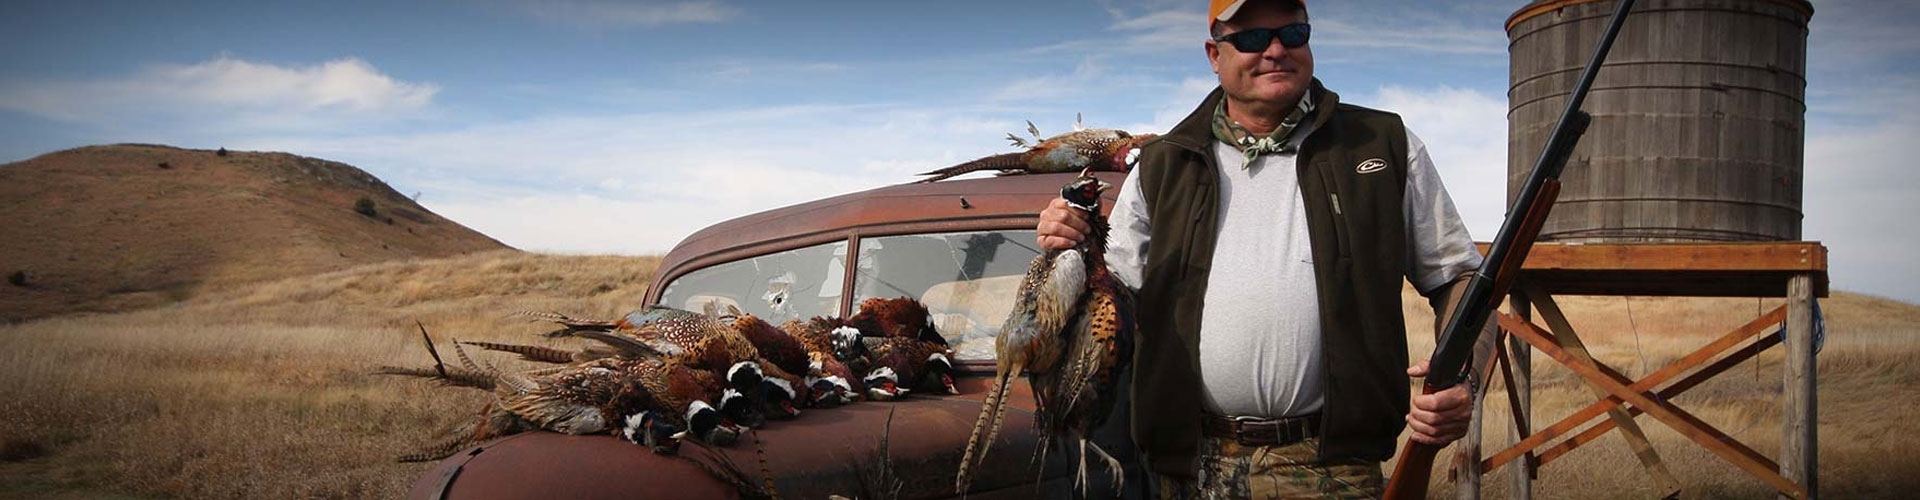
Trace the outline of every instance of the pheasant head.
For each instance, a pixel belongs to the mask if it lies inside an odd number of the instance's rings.
[[[1112,167],[1111,171],[1124,172],[1130,172],[1132,168],[1136,166],[1140,148],[1145,142],[1158,137],[1158,134],[1146,133],[1147,134],[1129,135],[1124,132],[1120,132],[1121,137],[1107,145],[1104,157]]]
[[[717,446],[725,446],[734,442],[741,433],[737,425],[722,413],[745,403],[746,399],[736,391],[729,389],[726,396],[721,397],[721,409],[716,409],[703,401],[694,401],[689,407],[685,417],[688,429],[673,437],[680,438],[689,433],[706,443]]]
[[[1082,170],[1079,178],[1062,188],[1061,195],[1072,207],[1092,213],[1098,214],[1101,205],[1100,200],[1101,194],[1111,188],[1111,184],[1104,182],[1093,176],[1092,169]]]
[[[723,391],[718,408],[714,415],[721,418],[723,424],[735,424],[749,428],[757,428],[763,425],[765,421],[765,416],[758,404],[748,394],[734,389],[730,388]]]
[[[800,412],[795,402],[800,400],[801,396],[799,391],[805,388],[796,388],[792,382],[784,378],[770,376],[765,378],[761,389],[765,395],[763,399],[764,414],[783,420],[797,417]]]
[[[932,386],[937,383],[937,389],[949,394],[961,394],[954,381],[953,375],[954,367],[946,352],[936,352],[928,356],[924,370],[926,374],[923,378],[923,385]]]
[[[679,446],[679,437],[682,433],[680,428],[666,421],[656,412],[649,410],[627,416],[624,420],[624,425],[620,434],[629,441],[646,447],[658,454],[673,454]]]
[[[881,366],[871,371],[862,381],[868,392],[867,398],[878,401],[889,401],[897,399],[908,393],[910,389],[901,385],[901,376],[889,366]]]

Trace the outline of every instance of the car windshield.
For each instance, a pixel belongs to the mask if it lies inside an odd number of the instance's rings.
[[[994,338],[1009,313],[1019,285],[1032,259],[1039,254],[1033,230],[1010,230],[954,233],[922,234],[866,238],[861,239],[855,284],[854,305],[870,297],[913,297],[925,303],[933,314],[936,328],[954,347],[956,356],[963,360],[992,360]]]
[[[841,241],[719,264],[695,271],[677,278],[666,286],[659,301],[661,305],[693,311],[701,311],[711,302],[724,312],[729,305],[777,324],[793,319],[833,315],[838,312],[843,286],[847,242]]]

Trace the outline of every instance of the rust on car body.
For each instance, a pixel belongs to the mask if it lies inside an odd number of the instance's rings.
[[[956,498],[952,480],[989,383],[992,361],[960,361],[959,395],[915,395],[895,402],[862,402],[831,409],[810,409],[795,420],[772,422],[730,447],[712,449],[725,457],[756,487],[766,480],[763,469],[772,476],[773,491],[783,498],[825,498],[831,495],[864,498]],[[645,301],[657,304],[667,284],[688,273],[718,264],[837,241],[858,247],[860,238],[910,234],[1035,228],[1038,213],[1075,176],[1071,174],[1042,174],[889,186],[790,206],[729,220],[694,233],[663,258]],[[415,481],[409,499],[564,498],[739,498],[741,493],[695,463],[694,459],[712,463],[694,442],[682,445],[677,457],[655,454],[615,437],[532,432],[489,442],[444,460]],[[986,461],[978,467],[968,498],[1060,498],[1074,495],[1072,453],[1040,453],[1034,428],[1032,391],[1023,379],[1013,385],[1008,418]],[[1123,385],[1114,417],[1093,436],[1127,466],[1125,498],[1143,497],[1146,480],[1126,433],[1129,393]],[[1088,498],[1116,496],[1103,470],[1095,466]],[[883,463],[898,480],[896,492],[871,479]],[[840,315],[849,313],[852,279],[840,297]],[[1125,174],[1097,173],[1103,181],[1119,186]],[[1111,189],[1102,208],[1110,210],[1118,189]],[[888,452],[884,459],[877,454],[884,436]],[[853,259],[846,259],[848,276],[853,275]]]

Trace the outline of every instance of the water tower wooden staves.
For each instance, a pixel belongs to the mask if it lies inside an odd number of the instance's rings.
[[[1504,380],[1513,413],[1512,445],[1482,457],[1478,421],[1460,447],[1458,493],[1464,498],[1478,497],[1481,475],[1508,465],[1516,498],[1529,498],[1535,469],[1617,428],[1646,469],[1654,496],[1672,496],[1682,489],[1638,427],[1655,420],[1751,475],[1784,497],[1810,497],[1815,491],[1814,297],[1827,295],[1826,247],[1801,239],[1807,23],[1814,10],[1806,0],[1642,0],[1635,3],[1583,107],[1594,119],[1566,165],[1561,194],[1526,262],[1508,311],[1496,318],[1507,338],[1480,373],[1484,380]],[[1592,359],[1557,304],[1554,295],[1785,297],[1785,303],[1636,381]],[[1526,177],[1617,2],[1613,0],[1537,0],[1517,10],[1505,23],[1510,42],[1509,132],[1509,202]],[[1785,346],[1782,447],[1774,461],[1672,404],[1670,398],[1782,342]],[[1530,353],[1537,349],[1580,376],[1599,401],[1544,427],[1530,421]]]

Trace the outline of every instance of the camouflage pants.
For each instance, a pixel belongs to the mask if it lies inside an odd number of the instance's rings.
[[[1159,499],[1266,499],[1377,498],[1382,494],[1383,482],[1380,464],[1372,462],[1333,464],[1320,463],[1316,458],[1319,438],[1283,446],[1246,446],[1235,441],[1215,438],[1203,438],[1198,483],[1176,481],[1166,476],[1159,476]]]

